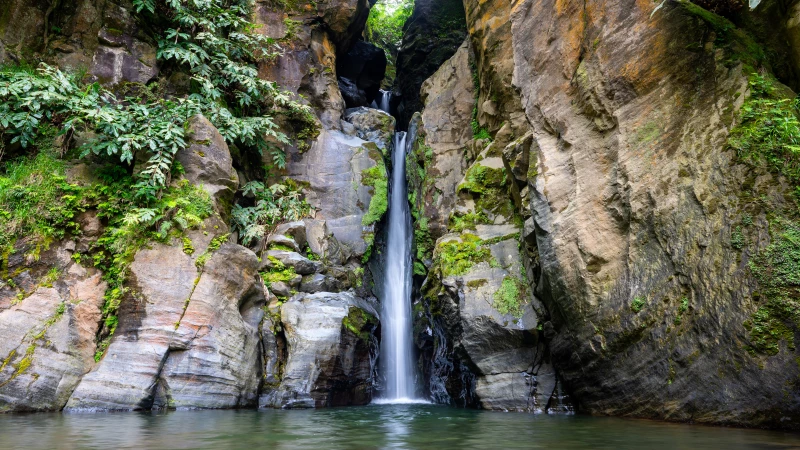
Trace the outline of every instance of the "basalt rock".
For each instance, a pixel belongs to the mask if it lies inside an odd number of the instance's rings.
[[[23,60],[38,56],[65,69],[89,68],[90,75],[102,83],[115,84],[123,81],[145,83],[155,78],[158,73],[155,42],[142,30],[131,15],[132,5],[128,0],[83,0],[76,2],[31,2],[23,0],[11,0],[0,13],[0,35],[4,48],[5,59]],[[50,4],[57,5],[55,9],[49,8]]]
[[[185,178],[193,184],[202,186],[214,200],[217,205],[219,211],[228,211],[234,195],[239,186],[238,176],[233,168],[233,163],[230,151],[223,137],[210,121],[200,114],[192,118],[189,123],[190,131],[187,148],[178,152],[175,158],[181,165],[185,172]]]
[[[337,62],[337,75],[344,80],[340,81],[340,86],[344,85],[347,89],[343,91],[348,108],[365,106],[375,100],[385,75],[387,62],[385,52],[375,45],[359,40],[348,52],[338,57]]]
[[[83,375],[93,367],[96,348],[95,336],[99,329],[106,285],[102,280],[102,273],[70,261],[70,245],[64,243],[53,251],[49,251],[40,262],[51,264],[54,269],[63,268],[56,280],[41,279],[33,292],[15,299],[16,304],[0,311],[0,376],[0,412],[17,411],[58,411],[64,406]],[[66,260],[58,261],[58,254],[66,256]]]
[[[398,120],[404,130],[413,114],[422,110],[422,103],[420,99],[420,86],[449,59],[454,55],[466,36],[466,24],[464,6],[460,0],[419,0],[414,2],[414,10],[404,29],[403,42],[397,58],[396,90],[401,94],[402,100],[398,108]]]

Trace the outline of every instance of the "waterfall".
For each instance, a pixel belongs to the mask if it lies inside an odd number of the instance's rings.
[[[382,305],[381,369],[385,380],[385,400],[403,401],[416,397],[412,348],[412,330],[410,296],[411,292],[411,220],[408,203],[405,173],[406,133],[398,131],[394,138],[390,199],[388,215],[388,229],[384,294]]]
[[[380,95],[381,95],[379,104],[377,105],[379,109],[391,114],[390,108],[391,92],[389,91],[380,90]]]

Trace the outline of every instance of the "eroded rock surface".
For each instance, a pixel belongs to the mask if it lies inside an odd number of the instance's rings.
[[[280,307],[280,322],[288,356],[282,371],[279,384],[272,390],[268,390],[261,396],[261,407],[292,408],[309,408],[329,406],[364,405],[372,400],[373,362],[377,348],[372,336],[378,324],[375,299],[362,299],[349,292],[336,293],[299,294]],[[276,352],[277,345],[267,334],[265,338],[268,354]]]

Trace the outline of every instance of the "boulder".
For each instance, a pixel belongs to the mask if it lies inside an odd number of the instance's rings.
[[[336,292],[340,290],[338,280],[328,276],[320,274],[315,274],[304,277],[299,288],[301,292],[311,293],[330,292]]]
[[[284,235],[278,234],[273,234],[268,237],[267,242],[268,248],[273,248],[277,246],[289,248],[296,252],[300,252],[301,249],[297,242],[293,239]]]
[[[388,147],[393,141],[396,125],[395,119],[389,114],[383,111],[371,108],[359,107],[359,108],[346,109],[344,119],[348,124],[353,124],[355,135],[366,141],[374,143],[387,155],[391,149]]]
[[[376,299],[363,299],[355,296],[350,292],[333,293],[302,294],[295,296],[281,307],[280,318],[282,331],[286,344],[286,357],[279,385],[274,388],[266,388],[260,399],[260,407],[289,408],[309,408],[368,404],[372,398],[373,371],[372,362],[378,350],[373,335],[377,328]],[[267,336],[267,349],[277,349],[277,344],[272,344],[273,338]],[[275,370],[266,370],[267,375]]]
[[[352,80],[341,76],[338,81],[338,85],[345,103],[349,107],[362,106],[368,104],[366,92],[358,87],[356,83]]]
[[[275,234],[283,235],[292,238],[300,248],[304,248],[308,244],[306,229],[306,224],[302,221],[295,221],[278,225],[275,231]]]
[[[274,268],[270,258],[273,258],[281,262],[283,265],[294,268],[296,274],[305,275],[313,274],[322,270],[322,263],[318,261],[312,261],[298,253],[280,250],[269,250],[263,258],[262,256],[262,267],[270,269]]]
[[[361,258],[368,248],[365,232],[364,217],[370,210],[371,202],[375,201],[386,205],[386,191],[377,191],[372,185],[365,185],[364,171],[378,166],[379,178],[384,179],[388,177],[382,155],[376,144],[336,131],[323,130],[310,149],[302,153],[292,152],[288,155],[287,170],[287,177],[307,184],[306,199],[316,210],[314,220],[325,220],[325,226],[336,238],[338,244],[324,244],[333,257],[345,261],[352,257]],[[320,227],[314,236],[308,231],[309,244],[312,250],[319,255],[322,250],[314,240],[322,237]],[[389,149],[390,142],[384,145]],[[378,193],[381,197],[375,198]]]

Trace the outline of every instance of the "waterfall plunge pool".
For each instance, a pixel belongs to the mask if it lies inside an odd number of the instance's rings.
[[[71,414],[53,413],[0,415],[0,448],[65,449],[102,448],[173,449],[205,448],[226,449],[405,449],[649,449],[777,449],[800,448],[800,435],[782,432],[712,427],[575,415],[567,416],[493,412],[417,404],[413,405],[381,405],[313,410],[271,410],[177,411],[154,413]]]

